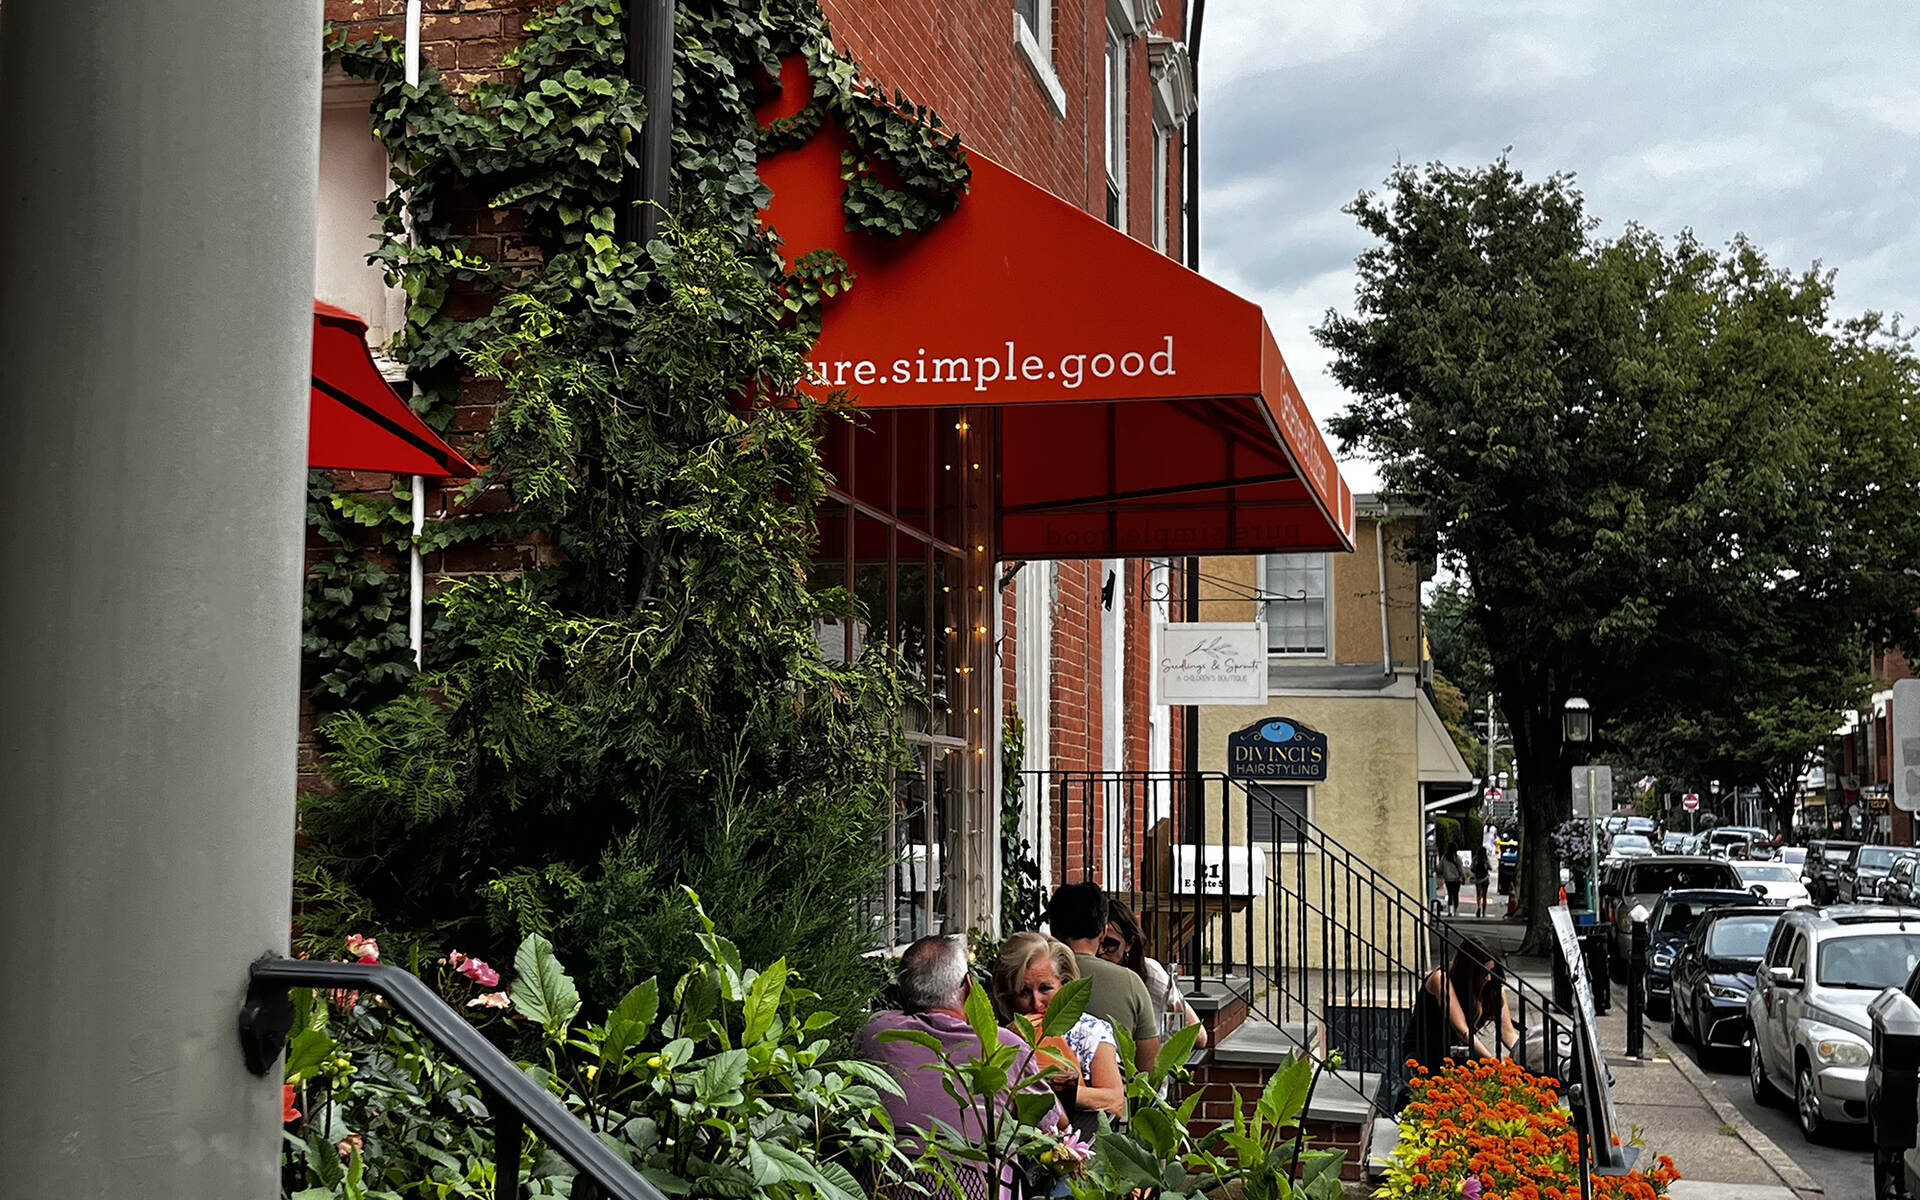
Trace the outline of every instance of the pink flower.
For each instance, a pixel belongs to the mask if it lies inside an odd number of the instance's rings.
[[[451,951],[447,957],[442,959],[442,963],[450,965],[457,969],[461,967],[468,959],[466,955],[456,949]]]
[[[496,988],[500,980],[498,973],[485,962],[476,958],[465,958],[456,964],[456,970],[484,988]]]
[[[1078,1162],[1086,1162],[1092,1157],[1093,1149],[1090,1143],[1084,1140],[1078,1130],[1067,1132],[1057,1143],[1057,1148],[1067,1156]]]
[[[380,961],[378,944],[375,939],[362,936],[356,933],[348,935],[345,941],[346,950],[362,964],[376,964]]]
[[[1482,1182],[1478,1176],[1468,1176],[1461,1182],[1460,1193],[1467,1200],[1478,1200],[1482,1191]]]
[[[496,1009],[506,1009],[511,1007],[511,1003],[506,991],[496,991],[476,996],[467,1002],[467,1007],[480,1007]]]

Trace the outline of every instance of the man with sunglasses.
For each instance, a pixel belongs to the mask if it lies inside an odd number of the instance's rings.
[[[1101,886],[1089,881],[1064,884],[1056,889],[1048,904],[1047,919],[1051,934],[1072,949],[1081,976],[1093,981],[1087,1012],[1129,1032],[1135,1043],[1134,1064],[1137,1070],[1150,1068],[1159,1052],[1161,1022],[1143,981],[1130,969],[1098,958],[1099,943],[1108,923],[1108,900]]]

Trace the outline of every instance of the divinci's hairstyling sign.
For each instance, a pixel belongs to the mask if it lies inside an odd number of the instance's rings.
[[[1159,624],[1161,652],[1158,662],[1158,702],[1173,705],[1206,704],[1265,704],[1268,699],[1268,656],[1266,624],[1262,623],[1183,622]]]
[[[1228,777],[1270,781],[1321,782],[1327,779],[1328,737],[1289,717],[1264,717],[1228,735]]]

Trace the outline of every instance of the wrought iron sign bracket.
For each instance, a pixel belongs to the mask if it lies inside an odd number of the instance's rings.
[[[1241,581],[1198,572],[1198,580],[1217,593],[1198,597],[1198,603],[1260,604],[1303,603],[1309,598],[1304,589],[1297,594],[1276,593],[1260,588],[1249,588]],[[1154,601],[1170,601],[1173,597],[1173,565],[1169,562],[1150,562],[1146,572],[1141,605],[1143,609]]]

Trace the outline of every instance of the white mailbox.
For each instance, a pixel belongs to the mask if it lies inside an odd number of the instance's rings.
[[[1200,846],[1180,844],[1173,847],[1174,863],[1174,890],[1176,894],[1192,895],[1196,894],[1196,863],[1200,864],[1202,875],[1198,891],[1206,895],[1252,896],[1264,891],[1267,874],[1266,852],[1261,846],[1244,847]]]

